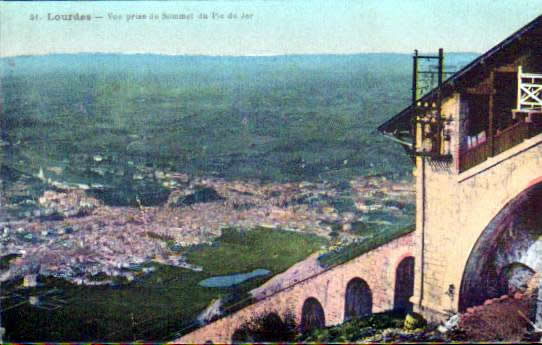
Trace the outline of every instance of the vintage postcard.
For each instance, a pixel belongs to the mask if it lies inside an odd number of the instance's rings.
[[[542,8],[539,0],[505,1],[484,0],[238,1],[0,1],[0,342],[148,342],[203,343],[290,342],[300,343],[541,341],[542,334],[542,30]]]

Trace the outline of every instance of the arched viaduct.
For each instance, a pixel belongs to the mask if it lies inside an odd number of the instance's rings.
[[[341,265],[333,267],[317,275],[308,278],[282,290],[230,315],[202,327],[176,340],[175,342],[190,343],[202,343],[210,340],[216,343],[231,343],[234,332],[246,321],[257,315],[275,313],[281,316],[288,312],[293,313],[297,323],[304,330],[313,327],[327,326],[341,323],[349,318],[392,309],[407,309],[411,307],[409,300],[413,293],[414,253],[416,247],[414,233],[409,233]]]

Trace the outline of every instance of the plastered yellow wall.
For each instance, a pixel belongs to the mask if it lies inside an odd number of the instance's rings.
[[[542,135],[538,135],[462,173],[458,171],[459,140],[463,121],[459,110],[460,94],[455,94],[443,102],[442,113],[452,117],[454,121],[450,125],[452,136],[451,142],[453,161],[447,164],[436,164],[427,158],[417,158],[416,175],[417,208],[416,217],[416,236],[418,240],[415,294],[411,300],[418,306],[417,310],[432,319],[442,319],[448,310],[457,311],[462,277],[467,261],[476,242],[485,228],[504,206],[519,194],[542,178]],[[449,294],[450,285],[454,287],[454,295]]]

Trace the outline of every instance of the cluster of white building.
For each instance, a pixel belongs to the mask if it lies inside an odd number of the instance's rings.
[[[67,217],[59,221],[28,220],[15,223],[4,223],[0,229],[0,251],[3,255],[16,254],[21,255],[10,261],[9,269],[0,273],[0,281],[32,275],[50,275],[60,277],[78,284],[107,284],[119,280],[131,281],[138,275],[152,270],[148,263],[156,262],[199,270],[203,269],[187,262],[177,249],[195,244],[210,243],[221,234],[221,230],[228,227],[245,228],[264,227],[306,232],[329,237],[332,224],[338,224],[341,240],[355,239],[356,235],[349,232],[349,223],[363,218],[363,214],[375,209],[398,213],[403,212],[395,206],[386,206],[382,201],[390,196],[400,204],[413,203],[414,195],[408,183],[400,184],[391,182],[382,178],[360,179],[350,181],[351,190],[341,191],[326,183],[277,183],[261,184],[254,182],[228,181],[222,179],[192,178],[187,187],[173,190],[167,203],[158,207],[109,207],[93,199],[84,196],[80,190],[57,193],[46,192],[40,200],[41,204],[59,204],[64,209],[78,209],[65,203],[70,201],[91,206],[85,208],[85,213]],[[223,199],[212,202],[202,202],[178,206],[177,200],[202,187],[214,189]],[[337,198],[344,198],[347,193],[357,210],[339,211],[328,202]],[[366,205],[370,198],[370,209]]]

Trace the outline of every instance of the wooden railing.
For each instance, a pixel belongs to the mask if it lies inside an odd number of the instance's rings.
[[[462,172],[481,163],[486,160],[489,156],[489,147],[488,140],[480,144],[460,153],[460,172]]]
[[[542,132],[542,126],[529,123],[524,121],[520,121],[494,136],[493,141],[493,152],[491,152],[491,147],[490,138],[486,141],[474,147],[460,153],[459,159],[460,163],[459,168],[460,172],[465,171],[485,161],[488,157],[499,154],[519,144],[524,140]]]
[[[494,154],[496,155],[505,151],[521,143],[525,139],[529,137],[529,124],[523,121],[521,121],[506,129],[500,133],[495,136],[494,143]]]

